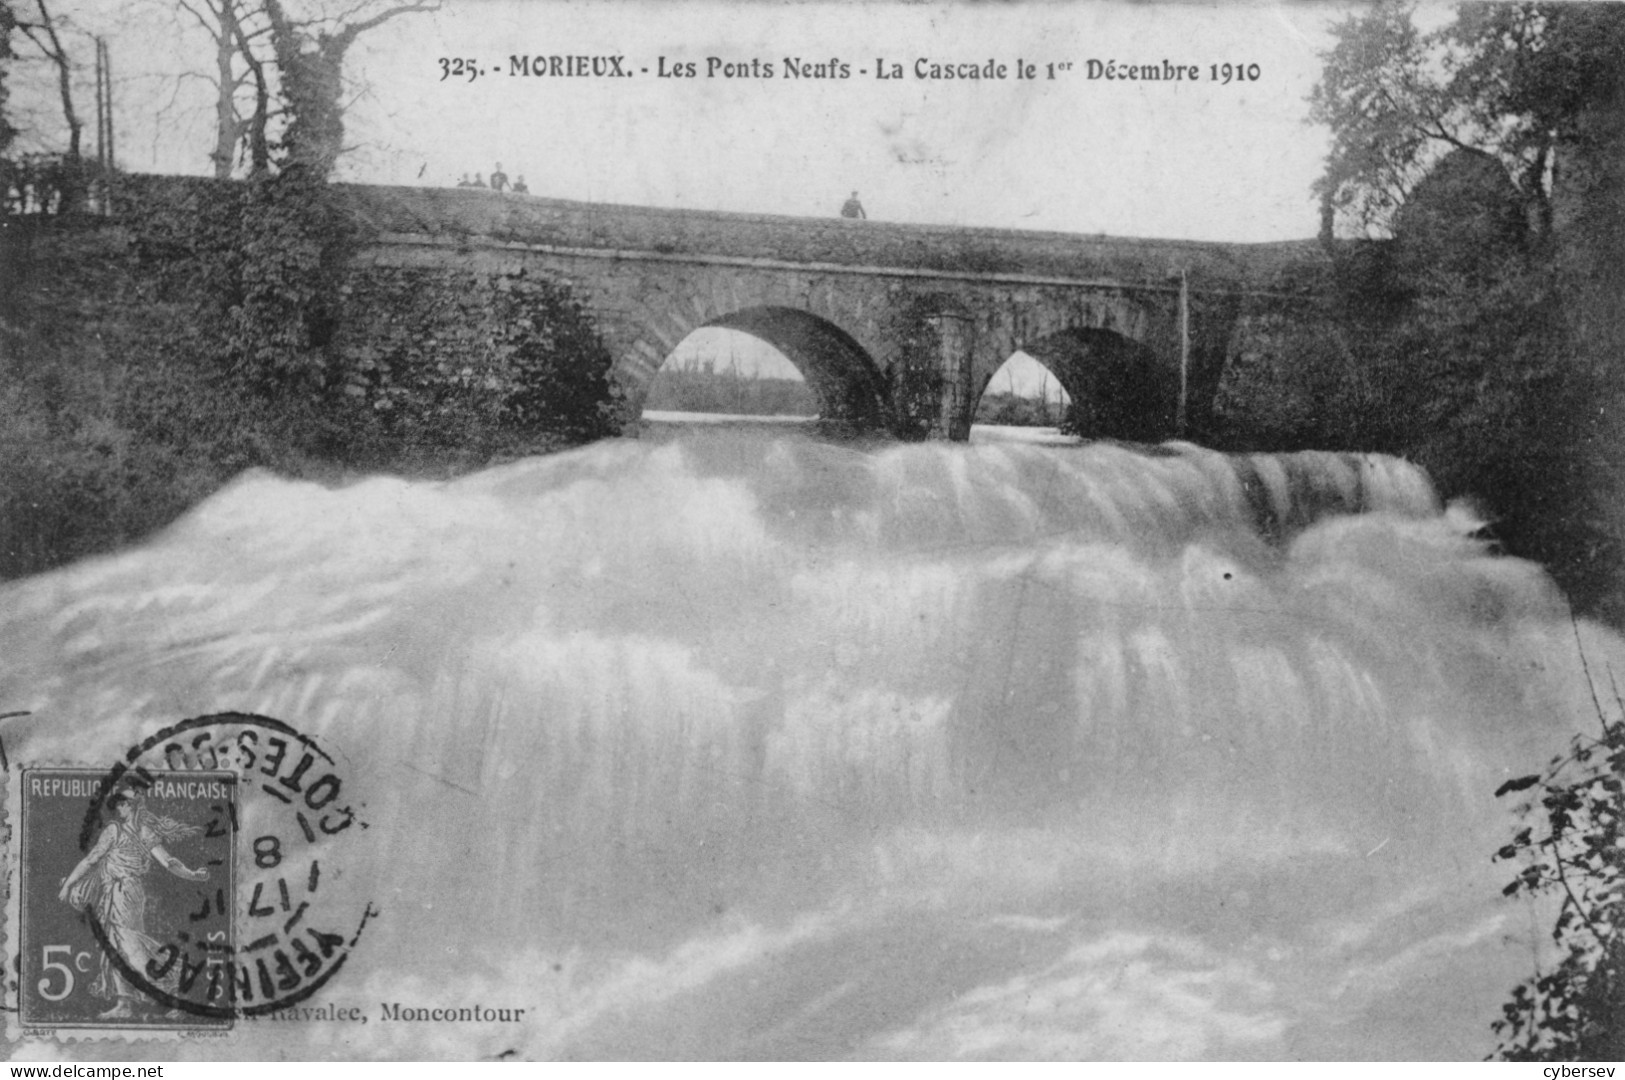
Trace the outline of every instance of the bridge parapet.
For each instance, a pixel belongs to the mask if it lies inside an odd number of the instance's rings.
[[[344,185],[355,219],[373,233],[491,241],[584,250],[766,260],[812,265],[889,268],[974,275],[1013,275],[1074,280],[1100,279],[1116,285],[1166,290],[1170,273],[1186,268],[1195,291],[1266,291],[1309,294],[1318,292],[1329,263],[1314,240],[1253,244],[1214,243],[845,219],[835,216],[816,218],[591,203],[503,194],[480,189],[448,189]]]

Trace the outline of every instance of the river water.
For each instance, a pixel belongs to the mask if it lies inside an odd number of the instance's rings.
[[[364,1010],[368,1024],[241,1022],[228,1038],[175,1050],[204,1056],[709,1057],[1463,1058],[1486,1054],[1499,1004],[1535,961],[1546,915],[1499,896],[1512,871],[1489,858],[1514,828],[1499,782],[1535,770],[1575,732],[1596,727],[1576,639],[1595,672],[1625,660],[1619,640],[1570,617],[1539,568],[1487,552],[1469,512],[1438,507],[1423,474],[1395,459],[1330,454],[1229,458],[1190,447],[830,444],[798,430],[716,428],[519,461],[446,483],[371,478],[332,488],[250,473],[141,547],[0,587],[0,711],[31,710],[3,729],[11,763],[111,762],[139,738],[183,718],[232,709],[283,719],[335,750],[369,823],[332,887],[379,910],[345,967],[317,1000]],[[524,1007],[523,1024],[392,1023],[379,1013],[391,1001],[414,1007]]]

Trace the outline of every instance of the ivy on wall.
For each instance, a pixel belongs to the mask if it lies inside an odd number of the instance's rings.
[[[577,443],[617,433],[623,420],[620,393],[611,378],[612,359],[588,316],[563,284],[520,270],[496,275],[414,268],[371,268],[353,272],[342,289],[343,315],[335,351],[343,396],[352,409],[369,414],[388,432],[415,430],[426,439],[451,443],[490,428],[519,437]]]
[[[887,368],[894,411],[894,432],[899,439],[922,440],[928,437],[940,423],[944,380],[941,368],[942,336],[931,316],[949,304],[948,298],[935,294],[921,294],[898,306],[886,329],[886,339],[893,345],[893,353]]]
[[[486,452],[546,449],[616,434],[623,423],[622,398],[610,375],[612,360],[589,316],[564,283],[521,270],[491,274],[450,269],[372,267],[353,264],[353,253],[367,238],[343,208],[343,189],[306,180],[297,172],[245,183],[167,180],[149,184],[132,217],[139,249],[169,298],[192,298],[222,366],[250,394],[303,404],[324,422],[318,453],[388,466],[391,445]]]

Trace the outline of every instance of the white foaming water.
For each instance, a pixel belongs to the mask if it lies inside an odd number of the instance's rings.
[[[436,484],[372,478],[336,490],[251,473],[141,548],[0,588],[0,710],[31,709],[4,734],[11,761],[109,763],[139,739],[182,718],[231,709],[282,718],[337,752],[372,827],[333,887],[382,911],[321,1000],[371,1013],[368,1025],[240,1023],[229,1039],[180,1047],[200,1056],[1027,1057],[1470,1057],[1490,1049],[1490,1023],[1545,930],[1498,891],[1510,872],[1488,861],[1514,820],[1492,791],[1595,725],[1567,609],[1536,566],[1487,554],[1402,461],[1341,455],[1228,458],[1184,445],[1149,454],[1109,446],[931,445],[848,448],[785,432],[716,429],[660,444],[617,441]],[[526,1008],[523,1025],[384,1022],[382,1004]],[[1589,625],[1580,630],[1594,671],[1623,656],[1620,641]]]

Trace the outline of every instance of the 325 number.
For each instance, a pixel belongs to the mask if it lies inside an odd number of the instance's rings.
[[[471,59],[441,57],[438,61],[442,70],[441,82],[450,77],[466,77],[468,81],[472,81],[481,73],[475,61]]]

